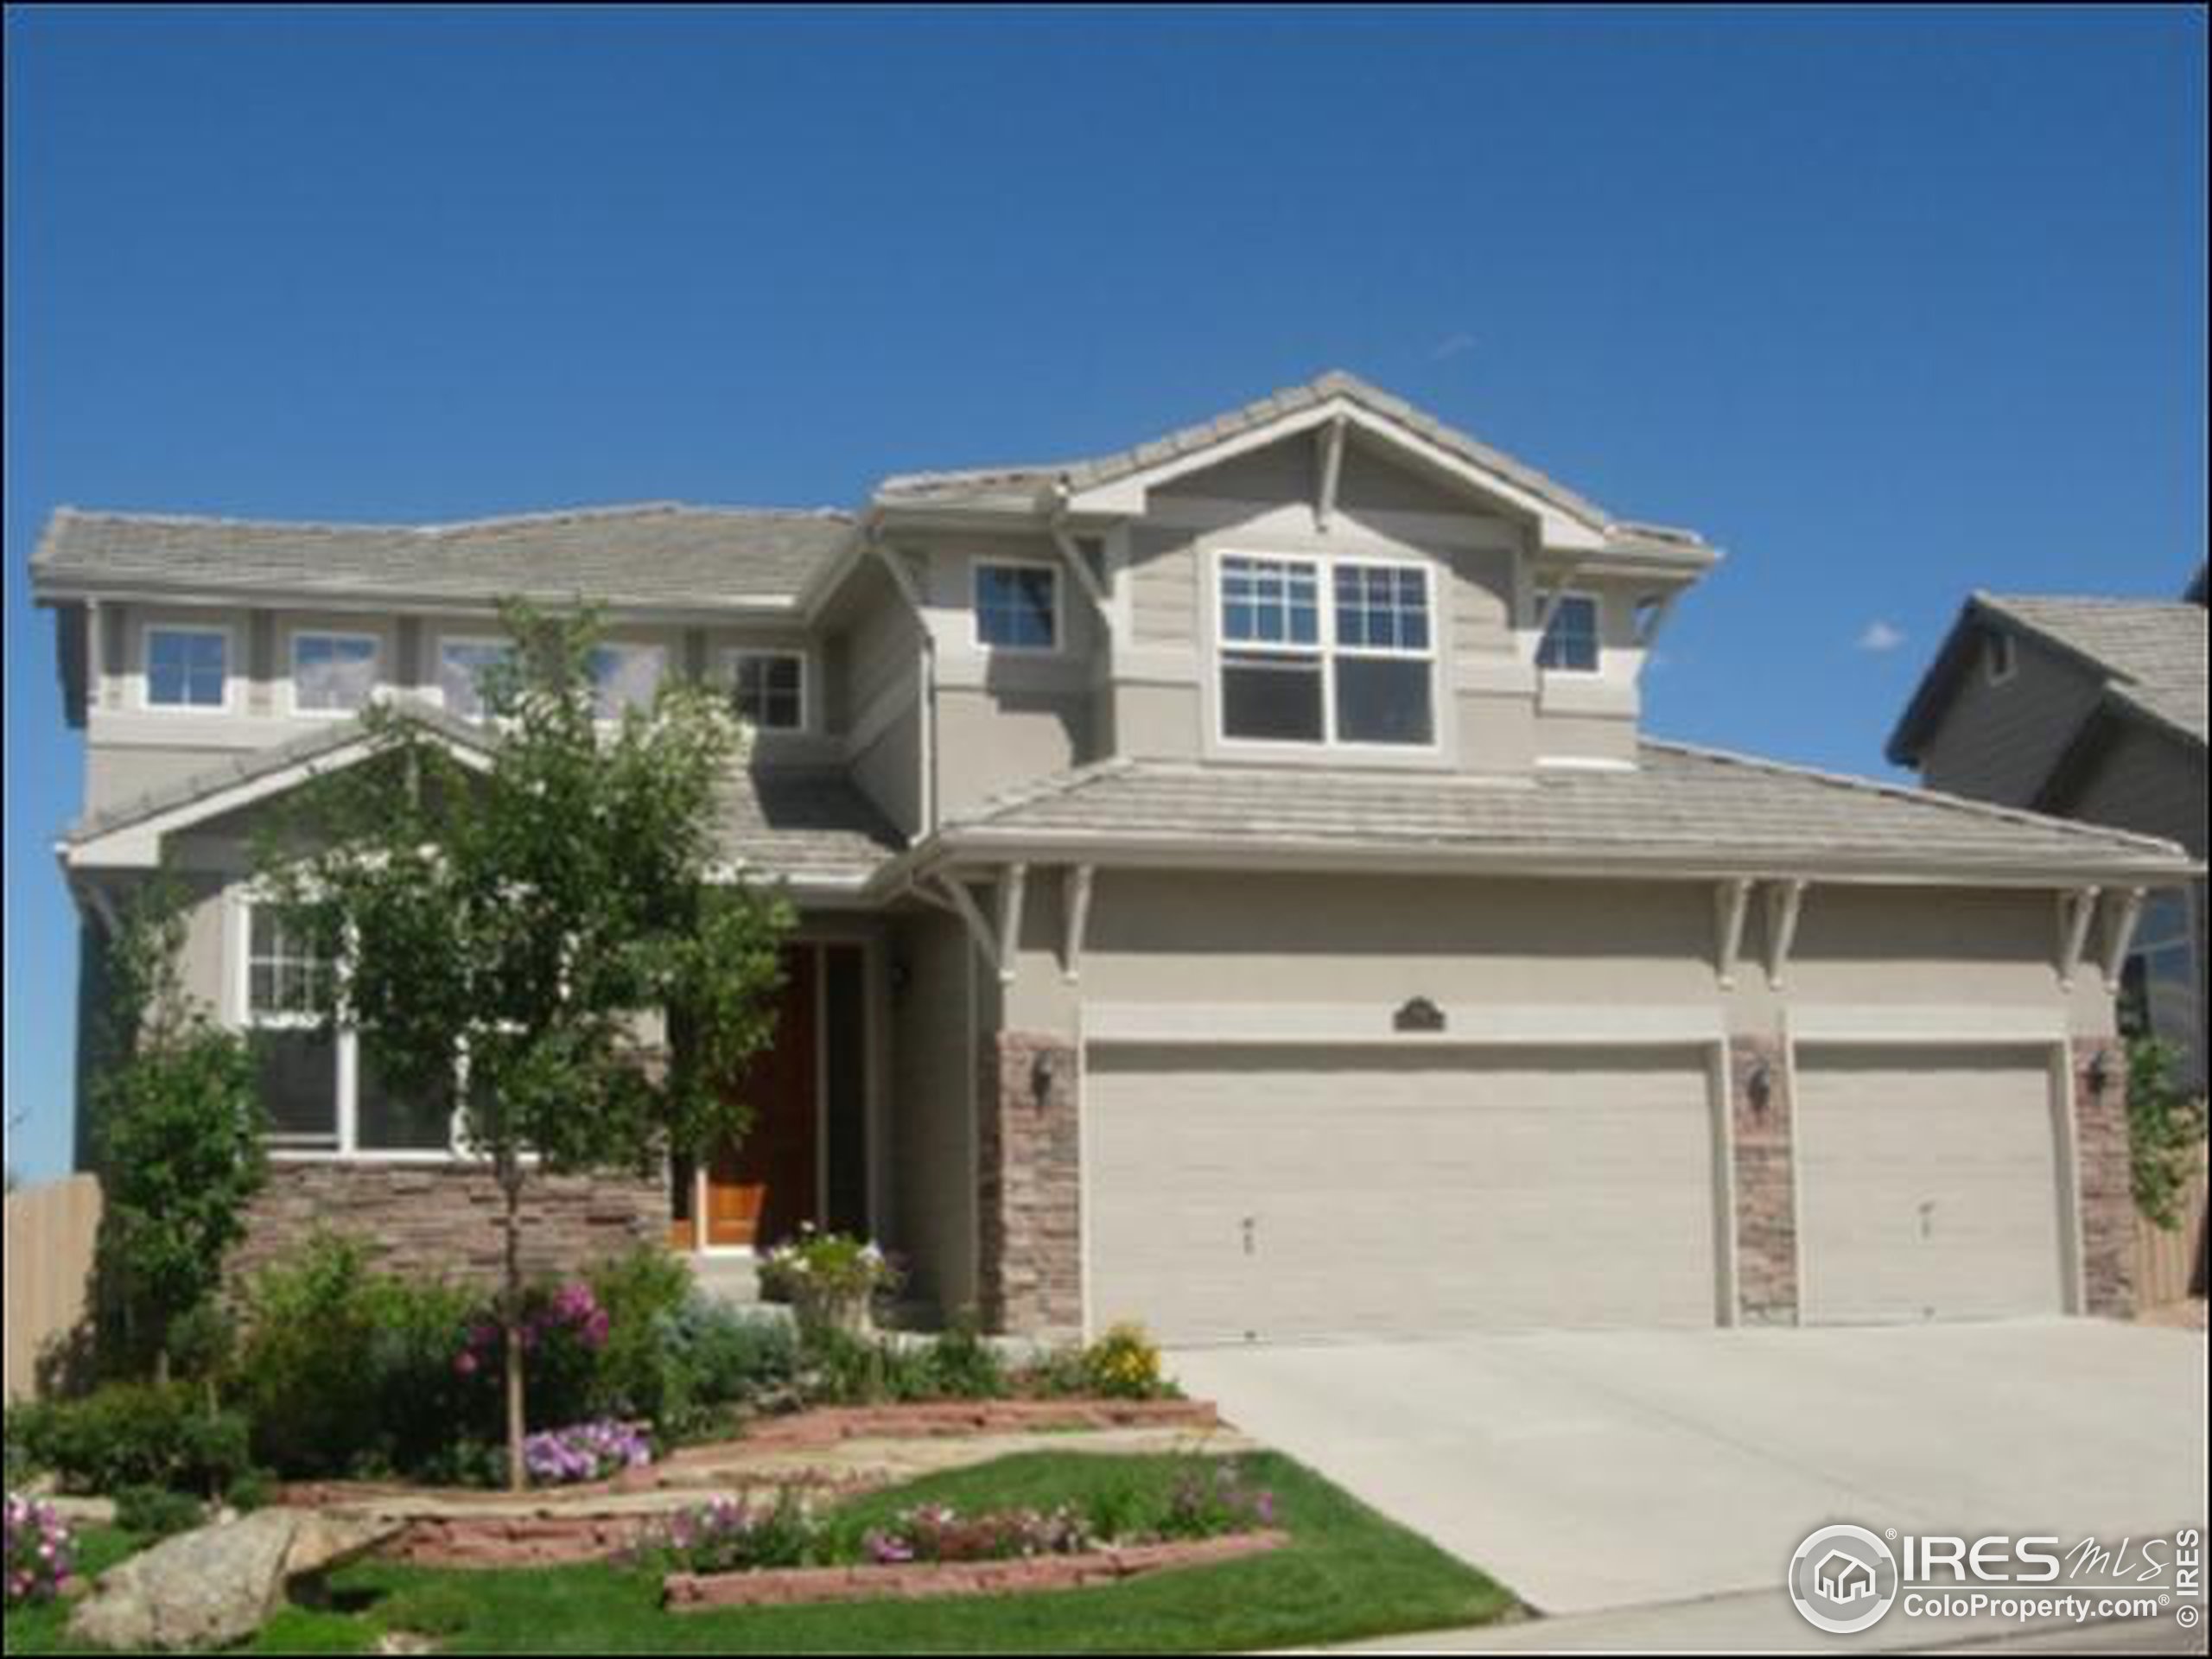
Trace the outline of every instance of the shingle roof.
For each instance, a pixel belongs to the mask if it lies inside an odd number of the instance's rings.
[[[1535,469],[1348,372],[1332,370],[1307,383],[1284,389],[1234,410],[1113,454],[1057,463],[910,474],[887,478],[878,487],[877,499],[884,502],[995,502],[1033,497],[1058,481],[1079,490],[1105,484],[1215,445],[1281,417],[1341,398],[1402,427],[1450,454],[1502,476],[1572,517],[1624,541],[1697,549],[1704,544],[1692,531],[1617,519],[1599,505]]]
[[[765,769],[734,773],[721,796],[718,829],[725,859],[802,885],[808,881],[858,882],[872,874],[904,844],[898,832],[857,787],[840,773],[830,770]]]
[[[1980,607],[2056,645],[2112,677],[2113,696],[2202,743],[2207,742],[2207,612],[2193,602],[2140,601],[2113,599],[1980,594]]]
[[[863,880],[900,849],[901,836],[855,786],[833,770],[795,769],[734,769],[718,794],[715,828],[720,856],[772,878],[844,884]],[[86,816],[65,832],[67,844],[79,844],[345,749],[365,734],[359,720],[346,720],[292,741],[239,756]],[[431,707],[410,704],[406,713],[421,725],[466,747],[488,753],[491,746],[483,729]]]
[[[2175,875],[2190,868],[2173,844],[1872,780],[1852,779],[1677,744],[1646,741],[1635,768],[1544,770],[1530,779],[1118,760],[1077,770],[992,802],[945,830],[948,842],[1036,840],[1186,846],[1532,859],[1627,866],[1753,865],[1777,869],[1846,868],[1926,874],[1983,872]]]
[[[245,753],[82,816],[64,832],[64,842],[73,844],[89,840],[342,750],[364,737],[364,727],[359,719],[345,719],[283,742]],[[460,746],[480,752],[489,752],[483,729],[428,704],[409,703],[405,711],[410,719]]]
[[[43,590],[144,587],[206,594],[264,593],[447,598],[480,605],[508,594],[556,601],[580,594],[612,603],[711,609],[791,600],[819,568],[846,549],[856,531],[850,516],[826,511],[734,509],[662,503],[519,515],[441,525],[307,524],[58,510],[32,558],[34,582]]]

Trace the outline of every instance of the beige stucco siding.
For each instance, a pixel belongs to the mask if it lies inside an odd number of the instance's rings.
[[[953,918],[931,910],[904,916],[894,930],[891,1113],[892,1244],[913,1264],[912,1294],[952,1311],[973,1303],[976,1295],[974,1068],[977,965],[965,933]]]
[[[2094,964],[2085,964],[2070,992],[2058,983],[2056,903],[2050,893],[1815,885],[1803,899],[1794,954],[1777,991],[1760,967],[1767,945],[1761,906],[1748,918],[1734,988],[1718,986],[1714,891],[1708,884],[1099,870],[1079,987],[1060,973],[1059,873],[1032,870],[1017,982],[1008,991],[1007,1023],[1015,1029],[1076,1032],[1079,1005],[1299,1006],[1387,1011],[1417,995],[1444,1006],[1706,1009],[1730,1030],[1776,1031],[1787,1007],[1887,1007],[2047,1018],[2053,1027],[2095,1035],[2111,1030],[2111,1005]]]

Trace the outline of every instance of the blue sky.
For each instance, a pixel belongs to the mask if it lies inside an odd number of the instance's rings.
[[[10,10],[6,19],[6,1084],[10,1164],[48,1173],[66,1160],[76,936],[49,843],[79,805],[79,750],[57,706],[50,618],[28,607],[24,563],[55,504],[282,517],[425,519],[622,499],[849,505],[884,472],[1110,450],[1336,365],[1367,375],[1629,515],[1698,526],[1730,557],[1675,616],[1647,692],[1654,729],[1834,767],[1878,772],[1882,736],[1966,589],[2177,591],[2205,549],[2206,23],[2196,8],[1925,13],[935,12],[558,11],[504,7],[447,13]]]

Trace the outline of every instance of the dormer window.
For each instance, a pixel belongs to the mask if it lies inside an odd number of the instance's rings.
[[[219,710],[228,707],[227,664],[229,632],[219,627],[177,626],[149,626],[143,637],[146,702],[149,708]]]
[[[974,626],[976,644],[985,649],[1045,652],[1058,650],[1059,637],[1058,570],[1052,566],[1030,563],[978,563],[974,569]]]
[[[1425,747],[1433,742],[1433,633],[1428,569],[1420,564],[1224,554],[1217,570],[1221,736],[1235,741]]]
[[[1599,608],[1594,594],[1567,593],[1558,595],[1538,648],[1537,665],[1546,671],[1580,673],[1597,673],[1600,666]]]

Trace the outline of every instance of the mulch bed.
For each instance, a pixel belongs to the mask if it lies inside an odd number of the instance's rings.
[[[991,1561],[764,1570],[707,1575],[679,1573],[664,1579],[664,1602],[671,1611],[702,1611],[719,1607],[777,1605],[886,1599],[906,1599],[1032,1592],[1107,1586],[1145,1573],[1221,1563],[1269,1552],[1290,1541],[1287,1533],[1264,1529],[1202,1540],[1104,1548],[1083,1554]]]

